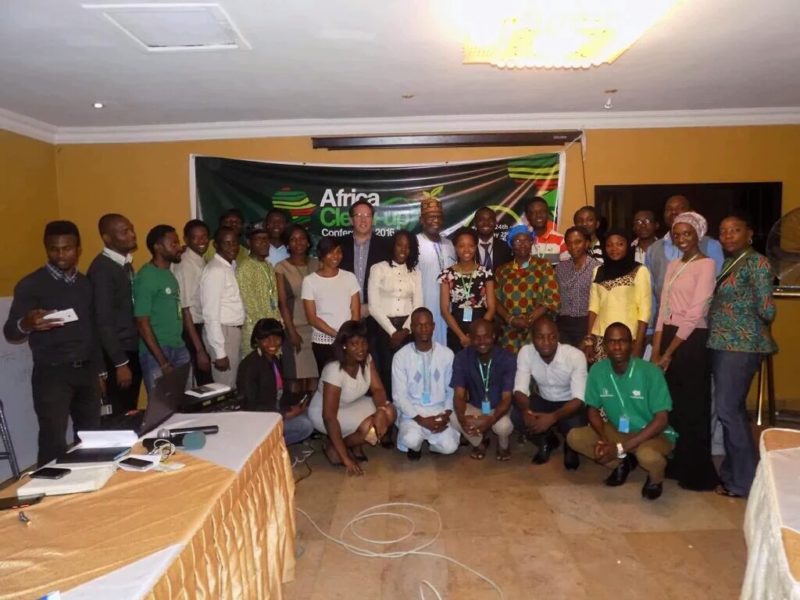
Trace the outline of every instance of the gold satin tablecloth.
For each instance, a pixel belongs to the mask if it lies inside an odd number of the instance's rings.
[[[104,488],[94,493],[47,497],[39,504],[25,509],[32,522],[26,526],[19,521],[17,511],[0,512],[0,598],[38,598],[50,591],[67,591],[173,545],[182,544],[183,548],[146,597],[156,599],[251,599],[282,598],[282,583],[294,578],[294,483],[288,452],[284,444],[282,421],[278,420],[271,431],[252,452],[238,472],[181,452],[169,460],[183,462],[187,467],[172,473],[135,473],[118,471]],[[252,413],[237,413],[237,418],[254,418]],[[14,491],[4,490],[3,496],[13,495]]]
[[[748,550],[748,561],[741,596],[741,600],[800,599],[800,534],[782,524],[772,467],[769,452],[792,449],[800,447],[800,431],[781,429],[768,429],[762,433],[760,444],[761,458],[747,504],[744,527]],[[800,460],[796,470],[800,481]]]

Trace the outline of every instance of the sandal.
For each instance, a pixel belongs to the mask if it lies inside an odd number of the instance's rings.
[[[498,448],[496,455],[496,460],[502,462],[509,461],[511,457],[510,448],[501,449],[503,448]]]
[[[484,438],[481,443],[477,446],[475,446],[470,454],[470,458],[477,460],[484,460],[489,443],[488,438]]]
[[[355,460],[358,462],[368,462],[368,458],[365,454],[363,449],[362,447],[358,453],[353,449],[349,450]]]
[[[731,491],[727,489],[724,485],[720,484],[714,490],[715,494],[731,498],[742,498],[742,496]]]

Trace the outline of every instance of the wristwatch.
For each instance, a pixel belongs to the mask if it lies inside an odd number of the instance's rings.
[[[622,443],[618,443],[616,444],[617,452],[617,457],[620,458],[624,458],[628,455],[627,454],[624,450],[623,444]]]

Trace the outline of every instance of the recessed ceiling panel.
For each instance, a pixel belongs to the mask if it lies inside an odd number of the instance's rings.
[[[227,50],[250,47],[226,12],[219,4],[209,3],[174,3],[170,4],[83,4],[83,8],[100,12],[111,23],[142,47],[151,52]]]

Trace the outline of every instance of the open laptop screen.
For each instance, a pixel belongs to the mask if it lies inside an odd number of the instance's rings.
[[[183,399],[187,381],[190,373],[190,364],[188,363],[174,369],[156,380],[153,390],[148,399],[148,403],[142,423],[136,432],[140,435],[150,432],[172,416],[179,408]]]

